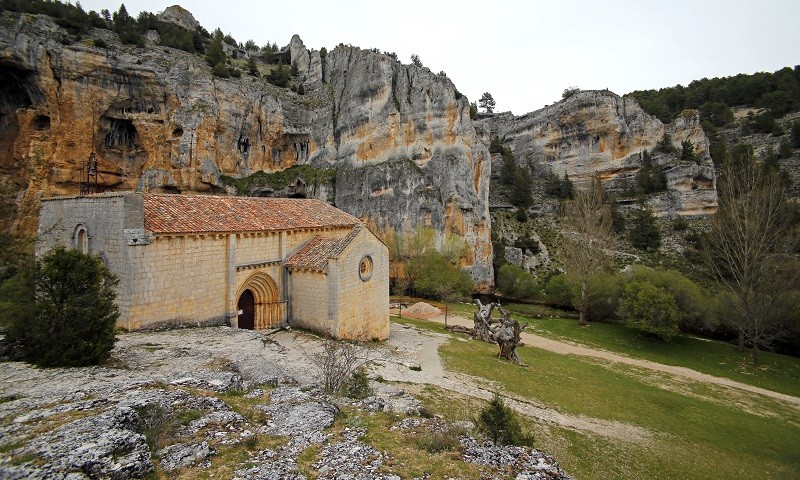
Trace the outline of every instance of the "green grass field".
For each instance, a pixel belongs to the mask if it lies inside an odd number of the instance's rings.
[[[575,319],[553,318],[538,318],[526,311],[527,305],[511,304],[505,306],[528,324],[527,331],[551,338],[570,341],[663,364],[687,367],[703,373],[726,378],[794,396],[800,396],[800,359],[770,352],[761,352],[759,365],[753,367],[750,352],[739,352],[736,346],[722,342],[705,340],[685,335],[679,335],[669,342],[655,340],[635,330],[620,324],[592,323],[587,327],[579,327]]]
[[[800,408],[756,394],[707,384],[652,371],[585,357],[558,354],[524,346],[518,350],[527,367],[510,365],[496,358],[496,346],[481,342],[450,340],[439,349],[447,369],[493,380],[501,392],[546,406],[563,414],[608,423],[613,432],[614,425],[633,426],[644,435],[640,438],[624,438],[571,429],[534,419],[525,422],[536,439],[535,445],[555,456],[566,470],[579,479],[663,479],[800,478]],[[582,337],[573,340],[641,358],[688,366],[697,365],[698,370],[718,369],[719,375],[733,377],[737,369],[717,364],[720,358],[739,358],[733,346],[698,340],[686,339],[663,348],[625,338],[625,333],[614,330],[619,325],[593,325],[580,330],[579,335],[596,335],[591,343]],[[797,358],[778,358],[758,375],[741,371],[736,379],[750,383],[769,383],[776,391],[790,392],[796,390],[796,378],[785,374],[797,370]],[[568,338],[574,320],[532,320],[532,328],[549,336]],[[432,409],[445,413],[460,410],[456,403],[470,401],[445,394],[428,396]],[[399,322],[441,332],[441,325],[424,321],[393,319]]]

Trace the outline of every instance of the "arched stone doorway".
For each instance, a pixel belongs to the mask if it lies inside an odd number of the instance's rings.
[[[239,296],[238,307],[239,312],[238,319],[238,327],[244,329],[254,329],[255,325],[255,298],[251,290],[247,289]]]
[[[240,312],[237,321],[238,328],[255,329],[261,329],[275,327],[285,322],[285,302],[281,302],[276,282],[268,274],[261,272],[257,272],[249,277],[240,288],[237,294],[237,307]]]

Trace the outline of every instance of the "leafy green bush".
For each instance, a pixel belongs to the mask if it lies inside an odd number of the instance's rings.
[[[621,288],[619,278],[611,273],[605,272],[593,276],[590,280],[591,285],[588,309],[587,314],[589,319],[596,322],[609,320],[616,317],[620,299]],[[576,285],[572,285],[572,291],[573,299],[578,297],[580,292]]]
[[[114,286],[119,282],[99,258],[62,247],[56,247],[36,262],[32,268],[26,270],[4,283],[0,292],[1,304],[0,313],[9,327],[7,333],[9,340],[21,343],[26,359],[41,366],[81,366],[98,364],[108,358],[115,341],[115,323],[119,315],[115,302]]]
[[[484,409],[479,414],[477,421],[477,428],[479,432],[485,435],[496,444],[501,445],[529,445],[532,440],[524,435],[517,415],[510,407],[506,406],[499,394],[495,393],[494,397]]]
[[[539,253],[540,249],[540,245],[538,241],[529,236],[521,235],[514,243],[514,247],[522,249],[524,251],[529,251],[533,254]]]
[[[678,150],[673,146],[671,136],[666,131],[662,137],[656,145],[655,150],[664,153],[674,153]]]
[[[642,157],[642,166],[636,175],[636,185],[640,193],[646,194],[663,191],[667,190],[667,180],[666,175],[660,166],[652,162],[652,157],[648,151],[644,150]]]
[[[537,293],[537,282],[534,276],[519,266],[512,264],[505,264],[501,266],[497,276],[497,288],[505,297],[521,300],[533,300]]]
[[[433,250],[422,255],[413,257],[408,263],[407,268],[409,277],[413,279],[412,289],[424,297],[445,300],[466,299],[472,293],[473,285],[472,280],[466,272],[448,262],[444,256],[437,251]]]
[[[566,275],[562,274],[551,276],[547,281],[544,288],[544,299],[547,304],[562,308],[570,308],[572,305],[572,295],[571,290],[567,282]]]
[[[223,66],[227,58],[224,52],[221,39],[219,37],[215,37],[211,42],[208,47],[206,51],[205,59],[209,66],[214,67],[222,62]]]
[[[266,77],[267,81],[272,84],[279,87],[284,88],[288,86],[291,75],[290,68],[284,65],[281,65],[269,72],[269,73]]]
[[[212,69],[212,74],[217,77],[224,78],[229,78],[231,74],[229,69],[223,60],[215,65]]]
[[[700,162],[700,158],[695,152],[695,147],[693,143],[688,139],[681,142],[681,154],[680,159],[682,160],[693,161],[699,164]]]
[[[366,369],[362,367],[353,371],[347,379],[343,383],[341,387],[341,392],[348,397],[353,399],[360,400],[373,395],[373,391],[369,384]]]
[[[546,194],[563,200],[573,198],[574,190],[574,184],[569,178],[567,173],[565,172],[562,178],[559,177],[551,171],[546,177],[544,189]]]
[[[667,341],[677,334],[680,316],[674,297],[664,289],[644,280],[636,280],[624,286],[620,307],[621,311],[626,320],[627,325],[658,337],[663,340]]]
[[[683,231],[687,230],[689,225],[687,221],[684,217],[679,216],[672,221],[672,226],[675,231]]]
[[[775,136],[781,135],[784,133],[782,128],[778,124],[773,114],[768,109],[767,111],[754,115],[752,113],[748,115],[747,125],[754,131],[758,133],[771,134]]]
[[[647,282],[667,292],[673,297],[679,312],[679,323],[681,328],[687,330],[695,330],[702,329],[707,323],[710,310],[709,296],[702,288],[676,270],[668,269],[657,269],[640,266],[635,266],[629,277],[634,281],[642,281]]]

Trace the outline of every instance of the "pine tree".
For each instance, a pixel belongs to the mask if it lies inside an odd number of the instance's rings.
[[[504,403],[503,399],[496,393],[489,403],[480,413],[478,419],[478,430],[485,435],[497,445],[522,445],[530,443],[530,440],[523,435],[520,423],[516,413]]]
[[[214,67],[222,62],[224,66],[226,60],[226,56],[223,49],[222,43],[222,39],[219,35],[215,35],[208,47],[206,54],[205,59],[209,66]]]
[[[248,71],[248,73],[252,76],[258,76],[259,74],[258,68],[255,60],[254,56],[251,55],[248,59],[247,65]]]
[[[114,288],[118,280],[105,266],[100,258],[57,246],[36,262],[34,266],[21,272],[15,277],[5,282],[0,289],[0,315],[9,327],[7,334],[9,338],[22,344],[25,358],[41,366],[76,366],[95,365],[108,358],[115,340],[115,327],[118,311],[114,301],[116,296]]]
[[[478,105],[481,108],[487,113],[493,113],[496,103],[492,96],[489,92],[485,92],[479,100]]]
[[[661,242],[661,233],[652,210],[642,201],[639,205],[638,209],[634,211],[631,221],[631,229],[629,233],[629,238],[633,246],[638,249],[648,251],[653,251],[659,249]]]

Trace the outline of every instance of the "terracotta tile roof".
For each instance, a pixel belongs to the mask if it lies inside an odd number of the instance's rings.
[[[144,194],[144,217],[145,229],[155,233],[241,232],[250,232],[328,227],[345,227],[361,224],[358,219],[321,201],[313,199],[299,199],[190,195]]]
[[[325,272],[330,259],[338,258],[353,240],[361,229],[362,225],[356,225],[349,233],[346,237],[340,239],[318,236],[311,239],[299,250],[289,257],[285,265],[292,270],[309,270],[321,272]]]

